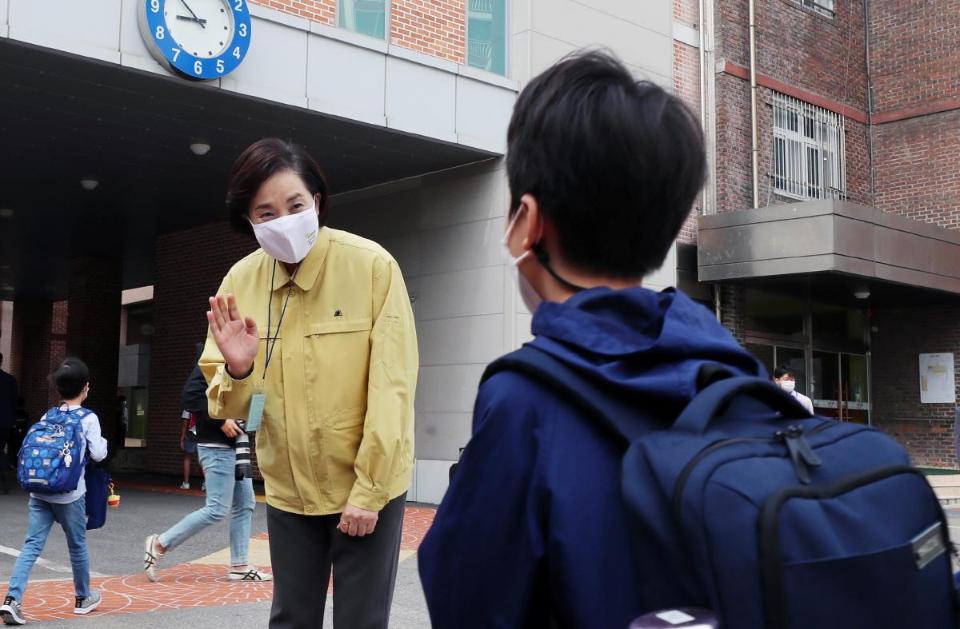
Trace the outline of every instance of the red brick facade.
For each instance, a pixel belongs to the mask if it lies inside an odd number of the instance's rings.
[[[205,339],[207,330],[206,314],[208,297],[215,294],[223,277],[233,264],[256,248],[256,242],[251,238],[234,234],[226,223],[218,223],[189,230],[160,236],[157,241],[155,259],[154,311],[155,339],[151,349],[151,366],[149,412],[147,435],[147,464],[150,471],[174,474],[181,473],[182,454],[179,449],[180,401],[182,387],[194,364],[195,344]]]
[[[390,43],[432,56],[464,64],[466,56],[466,0],[392,0],[389,4]],[[337,0],[251,0],[252,3],[308,19],[322,24],[337,25]]]
[[[264,6],[324,24],[332,25],[336,23],[337,0],[250,0],[251,3]]]
[[[863,3],[834,3],[838,14],[831,20],[788,0],[770,0],[756,3],[760,183],[759,206],[765,206],[771,197],[766,176],[772,169],[772,95],[775,90],[845,115],[846,189],[850,200],[952,229],[960,228],[960,174],[955,155],[960,149],[960,25],[960,5],[957,0],[869,3],[868,15],[863,15]],[[873,421],[907,445],[917,464],[956,467],[953,436],[954,405],[921,405],[919,399],[918,354],[922,352],[954,352],[960,360],[960,306],[946,305],[900,310],[877,310],[872,346]],[[718,0],[716,7],[716,54],[727,66],[717,77],[717,184],[718,212],[752,208],[750,141],[749,37],[747,3],[739,0]],[[723,288],[723,323],[743,340],[741,288]],[[675,43],[675,87],[685,96],[686,57],[680,44]],[[675,0],[675,19],[686,21],[685,0]],[[868,73],[866,37],[870,40]]]
[[[699,115],[700,107],[699,50],[682,42],[674,41],[673,47],[674,55],[674,93],[681,98]],[[684,243],[696,243],[697,223],[696,218],[702,207],[701,200],[698,198],[694,209],[679,234],[679,242]],[[680,6],[682,2],[677,2],[674,6]]]
[[[464,64],[466,52],[466,0],[395,0],[391,3],[390,30],[391,43],[429,55]]]

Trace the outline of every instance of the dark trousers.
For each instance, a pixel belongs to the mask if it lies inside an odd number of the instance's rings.
[[[388,624],[397,572],[405,501],[405,494],[393,500],[381,511],[374,533],[364,537],[351,537],[337,530],[341,515],[307,516],[289,513],[267,506],[267,519],[271,560],[274,578],[274,589],[270,623],[270,629],[318,629],[322,627],[328,586],[332,567],[334,579],[334,626],[338,629],[385,629]]]

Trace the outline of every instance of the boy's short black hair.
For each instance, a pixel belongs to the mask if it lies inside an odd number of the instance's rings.
[[[62,399],[71,400],[80,396],[85,386],[89,383],[90,375],[88,367],[77,357],[68,357],[55,369],[51,377]]]
[[[788,366],[780,366],[775,369],[774,374],[775,379],[780,379],[786,376],[790,376],[796,379],[796,372]]]
[[[637,278],[661,266],[705,180],[706,165],[702,131],[697,119],[682,101],[651,82],[635,80],[625,66],[608,53],[593,51],[570,55],[534,79],[520,94],[509,126],[507,168],[512,201],[511,214],[517,210],[522,194],[533,194],[543,213],[559,230],[559,246],[566,261],[581,270],[619,278]]]

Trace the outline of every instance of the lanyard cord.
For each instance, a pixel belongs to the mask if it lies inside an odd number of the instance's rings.
[[[276,344],[280,337],[280,331],[289,300],[294,288],[293,281],[299,268],[294,271],[290,278],[290,285],[282,307],[277,327],[276,334],[271,337],[272,315],[272,298],[275,287],[275,278],[277,263],[275,259],[272,272],[270,292],[268,302],[268,316],[267,337],[263,375],[263,380],[265,381],[268,367],[271,361]]]

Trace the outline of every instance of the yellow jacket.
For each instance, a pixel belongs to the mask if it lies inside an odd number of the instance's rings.
[[[414,401],[419,361],[414,320],[406,287],[396,262],[380,245],[345,232],[323,228],[315,245],[297,270],[291,287],[287,269],[259,249],[234,265],[223,280],[218,294],[235,294],[240,315],[254,317],[262,339],[252,374],[238,381],[227,373],[222,356],[210,335],[199,364],[208,382],[209,415],[215,418],[247,418],[252,395],[262,386],[267,400],[256,444],[258,463],[266,483],[267,504],[284,511],[309,515],[341,513],[346,504],[379,512],[388,502],[406,492],[411,484],[414,450]],[[263,371],[267,336],[267,308],[272,308],[270,337],[277,334],[277,325],[287,294],[289,298],[277,342],[264,379]],[[270,300],[271,275],[275,270],[274,292]]]

